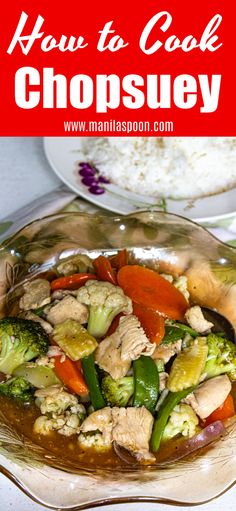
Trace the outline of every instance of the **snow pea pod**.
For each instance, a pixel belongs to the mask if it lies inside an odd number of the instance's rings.
[[[155,419],[151,440],[151,450],[154,452],[158,451],[166,424],[167,424],[169,417],[176,405],[190,393],[194,390],[195,387],[191,387],[178,392],[169,392],[169,393],[160,408],[158,414],[156,421]]]
[[[106,405],[104,398],[103,398],[99,383],[97,373],[95,366],[93,354],[88,355],[90,356],[85,357],[81,360],[82,364],[83,372],[85,380],[89,389],[90,397],[93,408],[97,410],[105,407]]]
[[[176,323],[172,325],[167,325],[165,328],[165,335],[162,341],[162,344],[166,345],[177,342],[180,338],[181,339],[187,334],[195,338],[199,335],[198,332],[197,332],[187,325],[179,323],[180,324]]]
[[[158,398],[159,388],[159,374],[154,360],[150,357],[141,355],[139,359],[138,359],[133,362],[134,380],[134,392],[133,407],[139,407],[144,406],[152,413],[154,413],[156,403]]]

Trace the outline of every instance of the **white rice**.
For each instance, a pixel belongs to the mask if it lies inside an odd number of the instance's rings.
[[[179,198],[195,198],[220,192],[236,186],[236,138],[224,137],[173,137],[159,138],[149,137],[92,137],[83,139],[82,144],[82,149],[85,159],[95,165],[102,175],[110,179],[112,183],[130,191],[146,195]]]

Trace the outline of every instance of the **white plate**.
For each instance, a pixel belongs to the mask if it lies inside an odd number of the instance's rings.
[[[101,195],[93,195],[81,181],[81,177],[79,174],[79,162],[87,160],[81,150],[81,137],[44,137],[44,146],[47,158],[52,168],[57,175],[65,184],[79,195],[94,204],[105,209],[121,214],[128,214],[141,209],[155,209],[162,210],[184,216],[191,219],[205,221],[215,218],[220,218],[232,215],[236,210],[236,188],[230,190],[226,192],[195,200],[174,200],[168,199],[164,201],[155,197],[141,195],[130,192],[112,184],[107,184],[103,185],[105,192]]]

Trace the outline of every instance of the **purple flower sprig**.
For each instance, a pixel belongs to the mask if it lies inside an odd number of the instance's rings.
[[[109,184],[110,182],[108,179],[101,175],[99,175],[99,171],[88,163],[86,162],[81,162],[80,164],[79,162],[80,171],[79,169],[79,174],[81,177],[81,181],[88,189],[88,190],[91,194],[98,195],[105,193],[105,189],[100,185],[105,184]]]

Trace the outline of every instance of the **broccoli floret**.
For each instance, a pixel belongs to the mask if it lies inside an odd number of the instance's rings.
[[[121,288],[108,282],[88,280],[85,285],[78,290],[77,297],[78,301],[88,306],[89,308],[89,312],[88,329],[89,333],[95,337],[103,337],[108,330],[115,316],[122,312],[128,314],[132,314],[132,303],[129,297],[126,296]]]
[[[9,317],[0,320],[0,372],[11,375],[18,366],[39,356],[47,353],[49,342],[48,338],[40,324],[33,321],[15,317]]]
[[[123,377],[115,381],[109,374],[103,378],[101,386],[103,395],[107,404],[111,406],[126,407],[130,399],[134,392],[134,377],[130,376]]]
[[[1,394],[10,398],[13,398],[21,401],[22,402],[27,403],[31,401],[33,397],[34,389],[34,388],[25,378],[21,377],[15,377],[7,380],[7,381],[0,384],[0,394]]]
[[[170,415],[168,422],[164,430],[162,441],[166,441],[178,435],[181,435],[189,438],[195,435],[197,431],[198,421],[199,423],[198,417],[190,406],[186,404],[178,404],[174,409]]]
[[[208,353],[206,363],[203,372],[204,378],[211,378],[223,374],[227,373],[231,380],[236,380],[236,346],[232,342],[225,338],[212,333],[207,336]]]

